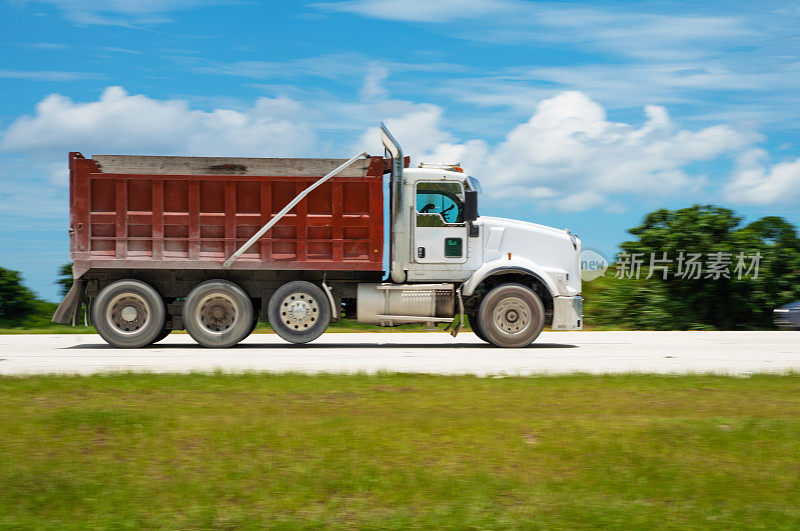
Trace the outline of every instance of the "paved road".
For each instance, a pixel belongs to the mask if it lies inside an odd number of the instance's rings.
[[[204,349],[193,343],[187,334],[173,334],[154,347],[132,350],[112,349],[96,335],[0,335],[0,374],[63,373],[89,373],[115,371],[179,372],[220,369],[230,371],[254,370],[320,372],[392,371],[482,375],[561,373],[579,371],[596,373],[635,372],[669,373],[710,372],[741,374],[763,371],[800,370],[800,332],[544,332],[533,346],[522,349],[498,349],[482,342],[469,332],[455,338],[443,333],[330,333],[307,345],[291,345],[272,334],[255,334],[232,349]]]

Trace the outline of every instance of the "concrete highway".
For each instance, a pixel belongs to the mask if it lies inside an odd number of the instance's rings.
[[[710,372],[744,375],[754,372],[800,370],[800,332],[786,331],[764,332],[543,332],[535,344],[523,349],[499,349],[482,342],[469,332],[454,338],[444,333],[329,333],[306,345],[291,345],[273,334],[254,334],[236,347],[229,349],[207,349],[197,346],[188,335],[174,333],[158,344],[148,348],[126,350],[109,347],[98,335],[0,335],[0,374],[67,373],[91,373],[117,371],[179,372],[220,370],[229,371],[371,372],[386,371],[449,374],[475,374],[480,376],[582,372],[601,373],[637,372],[663,373]]]

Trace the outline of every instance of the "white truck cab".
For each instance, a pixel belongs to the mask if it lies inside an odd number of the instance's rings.
[[[382,136],[385,148],[394,161],[391,185],[392,237],[390,259],[390,284],[359,286],[358,310],[359,320],[384,325],[395,325],[409,322],[447,320],[446,312],[436,312],[436,297],[446,300],[450,291],[464,309],[453,313],[464,313],[478,336],[499,346],[525,346],[536,338],[547,323],[555,330],[579,330],[583,325],[580,268],[581,241],[567,229],[562,230],[522,221],[478,215],[477,204],[481,188],[478,180],[466,174],[455,164],[422,164],[417,168],[404,168],[402,149],[384,126]]]

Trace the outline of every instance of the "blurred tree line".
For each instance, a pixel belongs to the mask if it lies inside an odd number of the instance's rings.
[[[774,308],[800,299],[800,242],[795,227],[780,217],[766,217],[744,226],[741,218],[728,209],[709,205],[696,205],[689,208],[674,210],[661,209],[647,215],[642,224],[627,231],[636,238],[621,244],[622,251],[630,257],[641,252],[643,263],[639,279],[620,274],[620,268],[626,265],[620,260],[613,264],[604,277],[584,284],[585,320],[588,325],[630,328],[659,329],[742,329],[771,328]],[[674,261],[682,251],[686,257],[691,253],[700,253],[706,266],[710,256],[722,253],[732,259],[729,277],[708,278],[706,269],[699,278],[677,276],[677,263],[670,264],[667,279],[663,278],[663,269],[649,271],[651,253],[658,259],[665,255]],[[752,272],[740,278],[734,271],[740,252],[748,256],[760,255],[757,278]]]
[[[58,304],[38,299],[34,293],[23,284],[21,276],[19,272],[0,267],[0,328],[38,328],[52,325],[50,320]],[[72,285],[72,264],[67,264],[59,268],[59,277],[57,281],[61,288],[61,296],[66,295]]]
[[[22,285],[19,272],[10,270],[4,268],[0,268],[0,324],[7,326],[13,326],[18,325],[25,321],[36,309],[36,298],[32,291]]]
[[[57,306],[56,304],[38,299],[30,289],[24,286],[19,272],[0,267],[0,328],[41,328],[52,324],[50,320]]]

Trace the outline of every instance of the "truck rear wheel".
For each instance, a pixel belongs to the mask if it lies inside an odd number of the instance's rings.
[[[488,341],[497,346],[502,347],[515,348],[527,346],[535,340],[543,329],[545,321],[545,310],[540,298],[529,288],[521,284],[511,283],[498,286],[493,289],[483,298],[478,311],[479,326]]]
[[[258,324],[259,318],[259,308],[260,304],[256,301],[251,301],[253,304],[253,316],[251,325],[246,337],[252,334]]]
[[[274,331],[282,338],[293,343],[307,343],[319,337],[326,329],[331,319],[331,312],[329,300],[321,288],[309,282],[303,281],[293,281],[281,286],[271,297],[268,306],[268,320]]]
[[[248,336],[252,329],[254,312],[251,300],[241,287],[229,281],[219,279],[206,281],[196,286],[188,295],[183,307],[183,323],[187,331],[196,342],[205,347],[214,348],[226,348],[236,344]]]
[[[137,348],[151,344],[160,336],[165,327],[166,309],[162,298],[152,287],[141,281],[129,279],[117,281],[102,289],[92,303],[92,317],[96,330],[107,343],[120,348]]]

